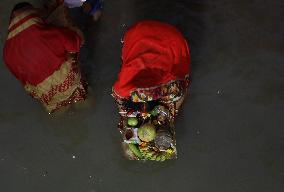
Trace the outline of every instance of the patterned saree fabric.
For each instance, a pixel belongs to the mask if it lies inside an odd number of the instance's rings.
[[[8,68],[23,85],[28,92],[34,97],[40,100],[46,108],[48,112],[52,112],[60,107],[85,98],[86,92],[82,82],[81,75],[78,64],[68,60],[66,54],[72,52],[79,52],[81,44],[81,38],[76,32],[64,27],[56,27],[48,24],[40,18],[37,10],[31,7],[27,7],[16,11],[12,14],[8,32],[8,36],[4,48],[4,60]]]

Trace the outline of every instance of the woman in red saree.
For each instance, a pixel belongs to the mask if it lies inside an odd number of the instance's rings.
[[[165,160],[176,157],[175,138],[173,123],[178,110],[182,103],[188,89],[190,68],[189,69],[190,59],[189,49],[185,38],[174,26],[156,21],[141,21],[131,27],[126,33],[123,40],[122,59],[122,65],[118,78],[113,87],[113,95],[118,105],[120,113],[122,117],[119,127],[124,139],[124,147],[127,143],[130,147],[125,147],[126,154],[131,159]]]
[[[17,79],[21,82],[28,93],[41,102],[49,113],[53,112],[61,107],[80,100],[84,100],[86,96],[86,90],[83,83],[80,70],[78,66],[77,59],[81,44],[81,38],[77,33],[67,28],[54,26],[46,24],[44,20],[40,17],[40,13],[28,3],[21,3],[16,5],[12,12],[8,32],[8,36],[4,48],[4,60],[8,68]]]

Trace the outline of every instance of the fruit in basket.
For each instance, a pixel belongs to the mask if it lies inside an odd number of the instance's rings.
[[[157,116],[159,112],[157,107],[155,107],[150,113],[151,115],[156,116]]]
[[[156,136],[155,141],[155,146],[160,150],[165,150],[170,148],[173,141],[172,136],[169,131],[165,130],[159,130]]]
[[[155,107],[151,112],[152,115],[156,116],[160,114],[164,114],[162,115],[167,116],[169,115],[169,111],[165,106],[159,105]]]
[[[142,159],[143,158],[141,153],[138,147],[134,144],[128,144],[129,148],[135,155],[136,156],[140,159]]]
[[[154,125],[150,123],[147,123],[143,125],[138,129],[138,136],[142,141],[149,142],[154,140],[156,136],[156,129]]]
[[[129,117],[127,120],[127,124],[132,127],[133,127],[137,126],[138,122],[138,119],[135,117]]]
[[[172,153],[170,156],[169,154],[165,152],[153,151],[153,149],[145,147],[143,147],[139,146],[141,155],[144,157],[142,158],[149,160],[162,162],[166,160],[167,159],[171,159],[172,157]]]
[[[161,114],[162,115],[158,115],[157,120],[162,123],[164,123],[165,122],[167,117]]]

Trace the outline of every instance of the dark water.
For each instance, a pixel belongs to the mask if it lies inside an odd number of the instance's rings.
[[[279,192],[284,190],[284,171],[283,167],[284,137],[283,125],[284,89],[283,42],[284,38],[283,13],[284,3],[280,0],[238,0],[227,1],[157,0],[153,1],[137,0],[105,0],[104,16],[97,24],[91,24],[79,9],[72,10],[72,15],[86,35],[86,45],[82,48],[81,65],[89,81],[91,90],[88,102],[84,105],[75,106],[67,111],[50,116],[43,111],[40,105],[26,95],[20,85],[11,75],[1,61],[0,70],[1,86],[0,105],[0,191],[11,192],[21,191],[60,192],[114,192],[119,191],[196,192],[212,191],[221,192]],[[116,129],[118,115],[113,100],[110,95],[112,86],[120,67],[121,38],[126,28],[141,19],[154,19],[167,22],[179,28],[190,43],[192,62],[192,82],[190,94],[176,123],[179,156],[178,160],[162,163],[140,162],[130,162],[123,159],[119,144],[120,136]],[[10,8],[17,0],[2,0],[0,5],[1,49],[5,38]]]

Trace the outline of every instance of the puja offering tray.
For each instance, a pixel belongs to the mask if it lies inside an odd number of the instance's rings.
[[[164,161],[170,159],[176,159],[177,155],[175,134],[175,130],[173,122],[174,117],[171,113],[166,106],[161,105],[157,105],[154,109],[149,112],[141,112],[133,110],[128,112],[122,116],[119,125],[119,130],[122,136],[123,140],[122,144],[125,155],[127,159],[134,160],[141,160]]]

